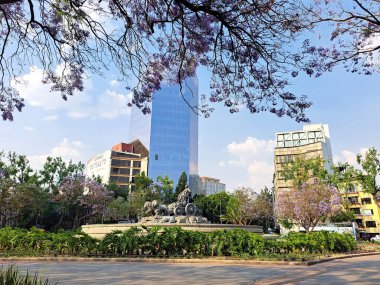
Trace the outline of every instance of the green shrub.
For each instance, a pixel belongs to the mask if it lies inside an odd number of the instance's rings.
[[[132,228],[125,231],[115,231],[106,235],[102,240],[97,240],[80,231],[62,231],[55,233],[46,232],[39,229],[33,228],[29,231],[21,229],[7,227],[0,230],[0,254],[7,255],[53,255],[90,256],[94,255],[113,256],[219,256],[244,257],[280,257],[284,259],[291,257],[352,251],[356,249],[356,242],[352,235],[326,232],[296,233],[290,233],[283,238],[275,240],[264,240],[263,236],[238,229],[228,231],[200,232],[188,231],[178,227],[156,227]]]
[[[28,272],[24,275],[21,274],[18,269],[12,265],[7,268],[0,269],[0,284],[15,285],[48,285],[52,283],[49,283],[48,279],[43,279],[38,277],[37,274],[30,276]]]

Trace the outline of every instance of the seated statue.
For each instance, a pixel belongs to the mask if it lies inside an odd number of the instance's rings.
[[[188,186],[187,184],[186,187],[178,196],[177,201],[177,205],[182,205],[184,206],[190,202],[191,196],[191,191]]]

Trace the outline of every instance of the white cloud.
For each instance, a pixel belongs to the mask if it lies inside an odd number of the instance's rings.
[[[360,153],[361,155],[365,155],[365,154],[368,150],[369,149],[364,147],[360,149],[356,152],[353,152],[349,150],[343,150],[338,154],[333,157],[335,165],[336,164],[340,162],[343,163],[347,163],[346,162],[356,167],[360,167],[358,166],[356,158],[357,158],[357,154]]]
[[[20,94],[25,100],[27,105],[33,106],[47,110],[64,110],[70,118],[78,119],[90,117],[93,118],[98,118],[113,119],[130,113],[130,109],[126,104],[131,100],[132,94],[123,95],[107,89],[107,90],[96,97],[95,94],[89,95],[88,91],[92,89],[92,81],[88,79],[84,82],[85,88],[85,92],[76,92],[73,96],[69,96],[67,101],[63,100],[58,92],[51,92],[50,89],[51,86],[46,84],[42,84],[43,72],[42,70],[36,67],[31,67],[29,73],[19,78],[13,84]],[[55,120],[59,117],[56,115],[51,116],[46,116],[44,120]],[[56,70],[60,70],[62,67],[58,66]]]
[[[71,160],[74,162],[84,161],[83,152],[87,146],[80,141],[71,141],[67,138],[64,138],[58,145],[52,148],[49,152],[45,154],[35,155],[28,155],[28,159],[30,162],[32,168],[37,169],[42,169],[43,165],[45,163],[47,156],[56,157],[60,157],[67,162]]]
[[[18,90],[20,94],[25,100],[28,105],[41,108],[45,110],[72,109],[78,109],[83,106],[89,103],[91,98],[85,93],[80,92],[76,92],[73,96],[68,96],[67,102],[62,99],[59,92],[51,92],[51,84],[42,84],[43,74],[43,70],[33,66],[30,68],[30,72],[20,77],[17,82],[13,81],[12,83],[17,90]],[[90,80],[85,80],[84,84],[85,86],[85,90],[92,88],[92,84]],[[61,69],[63,67],[57,67],[57,70]]]
[[[116,80],[112,80],[108,83],[113,87],[115,87],[119,86],[120,82]]]
[[[114,92],[115,91],[106,90],[106,92],[101,95],[98,100],[98,113],[100,117],[112,119],[125,114],[130,114],[131,109],[127,105],[132,98],[132,94],[130,92],[127,96]]]
[[[71,118],[78,119],[85,118],[90,116],[90,114],[86,112],[69,112],[68,115]]]
[[[46,116],[44,119],[48,121],[53,121],[58,119],[58,115],[48,115],[50,116]]]
[[[225,167],[231,167],[235,168],[237,167],[245,169],[246,173],[247,181],[249,181],[250,185],[243,185],[240,183],[236,186],[249,186],[258,191],[266,186],[271,188],[274,168],[273,163],[273,159],[275,143],[273,140],[261,140],[253,137],[249,137],[243,142],[233,142],[227,145],[226,150],[229,155],[232,156],[232,159],[220,162],[218,166]]]
[[[34,132],[36,128],[35,127],[25,126],[24,129],[29,132]]]
[[[92,20],[97,22],[101,24],[102,27],[107,34],[109,34],[113,33],[115,29],[119,26],[120,26],[120,22],[117,21],[112,19],[113,18],[109,16],[110,14],[110,10],[106,3],[100,1],[96,3],[92,3],[89,1],[86,5],[81,7],[81,9],[87,13],[91,18]]]
[[[274,171],[274,167],[273,162],[265,161],[254,161],[249,165],[248,170],[250,182],[251,184],[256,186],[252,187],[256,190],[260,190],[266,186],[271,189]]]
[[[360,48],[361,51],[370,51],[376,49],[380,44],[380,34],[378,33],[374,33],[364,41],[364,47]],[[372,64],[376,66],[379,66],[380,64],[380,53],[376,51],[372,52],[372,57],[366,57],[365,61],[370,64]]]

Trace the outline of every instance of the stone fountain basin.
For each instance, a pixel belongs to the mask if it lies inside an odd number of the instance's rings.
[[[262,226],[253,225],[243,226],[245,225],[225,224],[191,224],[169,223],[130,223],[126,224],[102,224],[82,225],[82,231],[95,238],[101,239],[107,234],[117,230],[124,231],[129,229],[133,227],[139,227],[146,226],[150,227],[154,226],[167,227],[180,227],[185,230],[197,231],[202,232],[209,232],[221,230],[226,230],[241,229],[250,232],[261,234],[263,234]]]

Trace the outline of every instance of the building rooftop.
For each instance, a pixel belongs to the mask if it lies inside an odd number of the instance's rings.
[[[303,126],[303,130],[282,132],[276,133],[276,148],[283,148],[301,146],[318,142],[326,142],[329,138],[329,130],[328,125],[324,124],[314,124],[312,125],[307,125]]]

